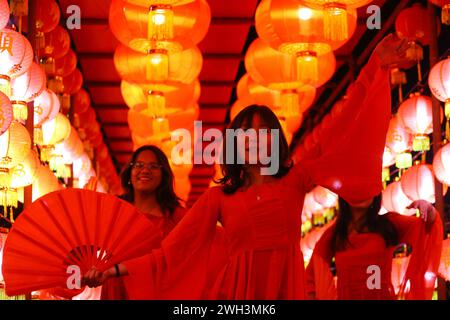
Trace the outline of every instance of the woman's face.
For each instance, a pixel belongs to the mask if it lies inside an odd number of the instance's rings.
[[[245,130],[250,129],[254,129],[254,134],[248,132],[245,139],[238,139],[237,146],[237,152],[240,158],[245,160],[245,164],[254,164],[261,165],[261,155],[264,157],[270,157],[271,153],[271,131],[269,127],[260,116],[259,114],[255,114],[250,124],[244,123],[241,129]]]
[[[162,170],[161,166],[158,161],[155,154],[149,150],[145,150],[140,152],[133,164],[131,171],[131,181],[134,191],[141,192],[153,192],[157,189],[161,182],[162,178]]]

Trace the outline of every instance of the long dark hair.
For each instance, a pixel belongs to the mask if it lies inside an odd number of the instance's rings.
[[[381,194],[373,198],[372,203],[366,212],[363,223],[361,227],[363,229],[357,231],[361,233],[366,226],[369,232],[380,234],[384,239],[386,246],[390,246],[397,245],[399,240],[397,230],[391,221],[384,215],[379,215],[382,197]],[[339,210],[335,224],[334,232],[332,238],[332,249],[334,253],[345,249],[348,243],[348,227],[352,218],[351,208],[350,204],[340,197],[339,200]]]
[[[291,166],[289,162],[289,150],[287,141],[280,123],[277,117],[269,107],[261,105],[250,105],[237,114],[233,121],[229,124],[228,129],[242,129],[244,125],[250,125],[255,115],[259,115],[262,121],[266,123],[271,130],[278,129],[279,133],[279,140],[278,142],[280,159],[278,172],[273,177],[281,177],[287,173]],[[215,182],[222,184],[222,189],[224,193],[231,194],[244,185],[246,177],[247,179],[244,165],[238,163],[237,159],[238,155],[237,148],[237,138],[235,135],[233,143],[227,143],[227,136],[225,133],[225,137],[223,140],[223,158],[225,161],[227,152],[226,147],[228,145],[233,145],[234,151],[234,160],[232,164],[224,162],[221,166],[223,177]]]
[[[171,216],[176,208],[181,206],[181,199],[175,194],[174,187],[174,176],[167,158],[163,151],[156,146],[152,145],[145,145],[134,151],[130,160],[124,168],[120,175],[122,188],[125,192],[119,197],[133,204],[134,200],[134,190],[131,181],[132,162],[134,164],[140,153],[147,150],[153,152],[156,157],[158,162],[161,166],[162,173],[161,182],[156,191],[156,199],[164,215],[167,211]]]

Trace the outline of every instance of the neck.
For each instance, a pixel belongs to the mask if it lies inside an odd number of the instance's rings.
[[[144,213],[155,215],[160,215],[159,205],[157,201],[156,194],[155,192],[135,192],[134,197],[134,204],[137,209]]]
[[[248,166],[245,171],[247,176],[246,179],[246,184],[247,186],[256,185],[260,185],[272,179],[269,176],[261,175],[261,172],[260,167],[256,166]]]
[[[356,208],[352,207],[351,209],[352,217],[352,222],[358,224],[362,223],[366,214],[367,210],[367,208]]]

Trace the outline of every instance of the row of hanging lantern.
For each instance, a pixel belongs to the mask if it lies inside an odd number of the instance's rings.
[[[116,49],[114,56],[114,64],[122,80],[121,91],[125,102],[130,109],[128,113],[128,121],[132,136],[134,149],[146,144],[154,144],[162,148],[169,158],[175,177],[175,188],[178,195],[186,200],[190,191],[190,183],[188,176],[193,164],[175,165],[171,156],[172,143],[171,135],[175,129],[183,128],[193,132],[193,122],[197,119],[199,111],[198,101],[200,94],[200,84],[198,78],[202,65],[202,54],[196,45],[204,38],[209,27],[211,17],[209,5],[205,0],[182,1],[176,0],[157,0],[153,1],[135,0],[113,0],[110,7],[109,18],[110,28],[120,43]]]
[[[48,16],[43,8],[39,6],[36,23],[37,35],[36,52],[34,53],[28,40],[8,24],[10,13],[7,0],[0,0],[0,7],[0,205],[10,210],[10,219],[13,223],[12,208],[17,207],[18,201],[23,201],[23,188],[32,184],[33,201],[43,195],[62,187],[57,177],[67,177],[71,174],[68,165],[82,158],[92,166],[90,157],[85,157],[85,146],[66,115],[70,107],[70,95],[79,91],[82,84],[81,73],[76,68],[76,55],[69,50],[70,40],[67,31],[57,25],[60,17],[57,2],[48,0],[42,3],[49,11]],[[27,14],[23,7],[12,1],[12,15],[20,20],[14,24],[22,28],[21,17]],[[25,125],[29,117],[33,117],[34,129],[34,142]],[[105,185],[114,181],[110,177],[109,182],[102,178],[99,188],[105,190]],[[28,114],[28,105],[33,102],[33,114]],[[33,61],[35,55],[42,58],[39,65]],[[89,172],[79,170],[74,179]],[[56,7],[58,13],[51,14]],[[54,49],[46,50],[47,46]],[[55,36],[55,31],[60,36]],[[95,175],[95,171],[89,174]]]

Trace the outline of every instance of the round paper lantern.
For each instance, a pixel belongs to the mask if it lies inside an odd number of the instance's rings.
[[[310,193],[307,193],[304,200],[303,211],[306,215],[310,219],[314,213],[322,211],[325,208],[315,200],[314,196],[311,191]]]
[[[76,69],[73,72],[63,78],[64,93],[70,95],[74,94],[75,93],[80,90],[83,83],[83,78],[81,73],[80,70]]]
[[[404,38],[410,41],[419,41],[423,45],[429,45],[431,40],[431,27],[428,19],[424,19],[428,14],[427,9],[419,3],[415,3],[409,8],[402,10],[398,15],[395,22],[395,28],[397,33],[400,38]]]
[[[0,90],[9,96],[10,94],[10,80],[23,74],[30,68],[33,58],[33,50],[28,40],[21,34],[13,30],[5,28],[5,29],[0,30],[0,42],[1,46],[0,53]]]
[[[303,72],[301,68],[297,65],[296,58],[291,55],[280,52],[272,48],[260,39],[256,39],[249,47],[245,56],[245,65],[249,74],[254,81],[262,85],[271,89],[281,90],[296,89],[301,88],[307,84],[317,87],[321,86],[329,80],[335,72],[336,62],[334,55],[331,51],[317,57],[317,63],[318,73],[316,79],[300,79],[299,72]]]
[[[203,39],[208,30],[211,17],[210,9],[208,3],[204,0],[193,0],[186,3],[182,2],[171,5],[165,5],[159,1],[152,1],[150,5],[142,6],[137,5],[121,0],[112,0],[109,15],[109,23],[111,31],[121,43],[135,50],[143,53],[147,53],[151,50],[163,50],[167,53],[171,53],[180,51],[196,45]]]
[[[61,189],[61,187],[58,180],[52,171],[46,166],[40,166],[37,171],[34,183],[32,185],[32,198],[33,202],[39,198],[51,192],[56,191]]]
[[[67,139],[55,145],[55,153],[62,155],[64,164],[72,164],[74,160],[78,158],[83,154],[84,150],[84,146],[76,130],[72,127],[69,135]]]
[[[39,32],[48,33],[56,28],[60,20],[60,10],[58,5],[55,0],[39,0],[39,5],[36,6],[36,27]]]
[[[54,76],[65,77],[72,73],[76,69],[77,63],[77,58],[75,53],[73,50],[69,49],[67,53],[63,56],[61,58],[55,59],[55,72],[54,74],[50,74],[48,75]]]
[[[54,119],[60,110],[60,102],[58,98],[54,92],[47,89],[42,91],[42,92],[34,101],[34,126],[36,127],[41,125],[45,121]]]
[[[348,38],[331,40],[326,37],[324,30],[324,12],[320,10],[316,10],[300,5],[297,0],[262,0],[256,11],[255,22],[257,32],[260,38],[266,42],[273,48],[282,52],[295,56],[297,68],[297,80],[306,83],[316,83],[320,75],[318,57],[328,53],[342,46]],[[345,16],[347,20],[349,36],[353,34],[356,28],[357,15],[355,9],[350,9]]]
[[[81,88],[80,90],[73,94],[73,105],[72,103],[73,112],[77,114],[80,114],[86,111],[89,107],[91,103],[90,97],[86,90],[85,90]]]
[[[70,37],[68,31],[63,27],[58,25],[51,31],[45,34],[45,46],[41,49],[40,54],[41,56],[50,57],[57,59],[61,58],[67,54],[70,48]]]
[[[442,251],[440,263],[438,271],[440,276],[446,280],[446,281],[450,281],[450,238],[448,238],[443,241],[442,247]]]
[[[92,165],[91,161],[87,155],[88,154],[83,153],[79,158],[74,160],[73,165],[73,171],[74,177],[80,177],[83,175],[87,175],[91,169]]]
[[[123,80],[140,83],[147,82],[163,82],[167,80],[181,82],[187,84],[192,83],[198,76],[201,70],[202,64],[202,56],[200,51],[196,46],[178,53],[170,54],[166,63],[163,57],[153,57],[152,54],[143,54],[132,50],[120,44],[116,49],[114,56],[114,61],[116,69]],[[162,74],[155,69],[167,63],[168,65],[168,70],[167,74]]]
[[[409,152],[412,147],[412,136],[408,133],[399,119],[397,115],[390,120],[386,141],[386,146],[392,151],[396,154],[396,164],[398,168],[407,168],[411,167],[412,163],[412,157]]]
[[[398,112],[398,116],[403,125],[408,132],[414,135],[413,148],[414,151],[422,151],[429,150],[430,146],[430,142],[428,134],[432,133],[433,129],[432,100],[428,97],[415,94],[401,104]]]
[[[434,157],[433,162],[433,168],[437,179],[444,184],[445,184],[450,187],[450,144],[447,144],[439,150]]]
[[[30,185],[34,182],[38,168],[40,167],[40,161],[36,152],[37,151],[31,150],[23,161],[13,168],[11,174],[11,183],[10,187],[15,189],[24,187]]]
[[[96,122],[96,115],[94,110],[90,107],[89,107],[82,113],[78,114],[80,128],[86,128],[91,124],[95,122]]]
[[[394,212],[405,215],[414,215],[416,210],[412,209],[406,209],[413,201],[404,193],[400,182],[396,181],[387,186],[385,190],[383,191],[382,196],[382,206],[389,212]]]
[[[337,205],[338,198],[337,194],[336,194],[329,190],[321,186],[318,186],[313,189],[312,194],[315,201],[319,204],[325,208],[331,208]]]
[[[391,148],[385,147],[383,155],[383,168],[387,168],[395,164],[396,154],[389,149]]]
[[[421,165],[416,165],[408,169],[402,176],[401,181],[401,185],[404,192],[410,199],[414,201],[422,199],[432,203],[436,202],[435,201],[435,197],[434,176],[432,166],[427,164],[419,164]]]
[[[65,140],[69,137],[71,129],[70,120],[64,115],[59,112],[54,119],[45,121],[42,125],[43,141],[43,145],[46,146],[50,145],[54,145],[61,142]]]
[[[428,80],[429,86],[432,93],[437,99],[445,103],[445,115],[447,119],[447,137],[450,138],[450,58],[447,58],[434,65],[430,72]],[[450,3],[449,8],[450,10]]]
[[[10,12],[8,2],[7,0],[0,0],[0,30],[4,28],[7,24],[9,20]]]
[[[328,39],[335,41],[348,39],[353,32],[349,29],[353,28],[349,24],[347,15],[349,12],[353,13],[352,9],[362,7],[373,1],[371,0],[339,0],[335,1],[323,0],[305,0],[304,2],[312,7],[314,7],[323,10],[324,27],[325,37]],[[302,12],[300,8],[298,14],[300,19],[307,17],[308,13]]]
[[[8,97],[4,93],[0,92],[0,136],[8,129],[13,119],[13,109],[10,101]]]
[[[9,169],[14,167],[18,164],[23,161],[28,154],[31,148],[31,139],[29,134],[26,128],[21,124],[15,121],[13,121],[10,125],[9,129],[4,133],[0,137],[0,167]]]

